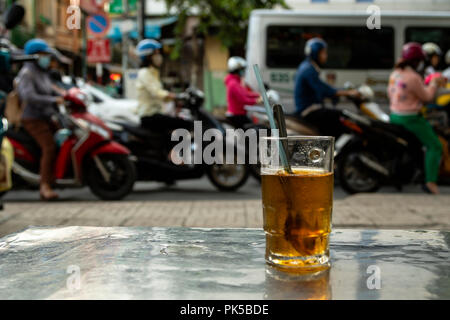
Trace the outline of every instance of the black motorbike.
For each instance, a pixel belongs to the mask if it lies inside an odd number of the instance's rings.
[[[363,192],[375,192],[384,184],[392,185],[401,190],[403,185],[414,183],[424,183],[424,149],[422,144],[415,135],[402,127],[394,124],[364,117],[349,111],[343,111],[341,119],[342,124],[353,134],[351,140],[347,142],[340,153],[337,168],[337,175],[343,189],[351,194]],[[441,171],[438,183],[446,185],[450,184],[450,178]],[[441,133],[440,136],[449,141],[450,137]]]
[[[167,133],[163,133],[149,130],[138,125],[122,121],[109,121],[109,126],[116,140],[130,149],[135,157],[138,181],[153,181],[162,182],[171,185],[178,180],[198,179],[206,174],[213,185],[223,191],[233,191],[245,184],[249,175],[249,168],[244,164],[238,164],[235,160],[235,164],[207,164],[203,162],[199,164],[190,163],[178,165],[169,160],[170,148],[166,142],[168,140]],[[191,121],[201,121],[203,131],[213,128],[220,131],[223,145],[226,151],[226,145],[233,143],[227,139],[225,129],[220,122],[202,108],[204,97],[203,92],[197,89],[190,88],[177,97],[177,101],[191,116]],[[203,149],[206,145],[197,145],[194,139],[191,140],[191,151],[193,155],[197,148]],[[239,153],[236,149],[235,156]],[[237,148],[233,144],[231,148]]]

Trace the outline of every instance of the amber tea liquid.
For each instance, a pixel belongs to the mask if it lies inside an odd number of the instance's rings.
[[[299,170],[293,169],[293,174],[289,174],[284,171],[279,171],[272,174],[262,174],[262,194],[264,221],[264,229],[266,233],[266,261],[275,266],[298,271],[321,270],[329,268],[329,235],[331,231],[331,223],[333,192],[333,173],[326,173],[320,170]]]

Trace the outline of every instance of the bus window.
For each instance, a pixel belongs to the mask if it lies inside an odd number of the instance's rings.
[[[297,68],[299,64],[304,58],[304,53],[303,53],[305,42],[312,37],[322,37],[328,44],[328,61],[325,67],[333,69],[391,69],[394,64],[394,32],[393,28],[384,26],[380,29],[369,30],[364,27],[357,27],[351,26],[347,27],[335,26],[302,26],[270,25],[267,29],[267,38],[266,65],[271,68]]]
[[[436,43],[440,47],[442,51],[443,55],[450,49],[450,28],[436,27],[408,27],[405,31],[405,36],[406,42],[412,41],[421,43],[432,42]],[[445,62],[443,58],[441,58],[440,64],[437,69],[445,69]]]

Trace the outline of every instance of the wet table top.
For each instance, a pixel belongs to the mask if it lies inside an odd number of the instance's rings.
[[[264,261],[265,239],[263,229],[152,228],[97,227],[34,227],[0,239],[0,299],[239,299],[450,299],[450,232],[433,231],[376,230],[335,229],[331,236],[331,254],[332,268],[327,272],[313,276],[297,276],[278,272],[267,266]]]

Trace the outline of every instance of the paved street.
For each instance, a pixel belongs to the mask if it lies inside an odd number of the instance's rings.
[[[259,184],[252,178],[238,193],[222,193],[215,190],[206,179],[196,181],[186,181],[169,188],[157,183],[140,183],[136,185],[135,192],[123,201],[117,202],[98,201],[90,193],[88,189],[74,190],[66,190],[60,193],[62,200],[54,203],[45,203],[38,201],[38,193],[29,191],[12,192],[5,197],[5,210],[0,213],[0,237],[23,229],[30,225],[77,225],[100,226],[175,226],[198,227],[262,227],[262,213]],[[385,188],[379,193],[348,196],[338,187],[335,188],[335,196],[333,216],[333,226],[338,227],[441,229],[450,230],[450,188],[443,188],[443,194],[435,197],[423,194],[418,186],[408,186],[404,192],[400,193],[391,188]]]

